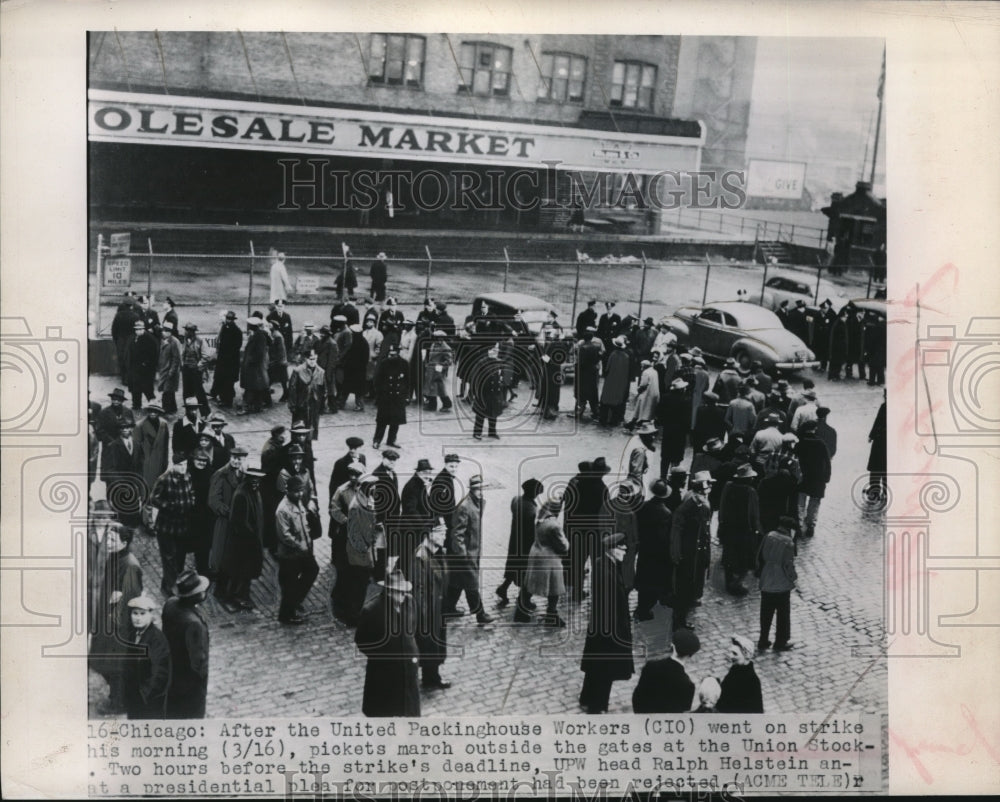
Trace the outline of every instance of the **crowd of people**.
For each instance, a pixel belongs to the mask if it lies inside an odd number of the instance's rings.
[[[611,301],[599,318],[593,298],[567,333],[554,314],[533,334],[518,314],[511,321],[485,311],[458,330],[444,302],[427,299],[415,321],[406,320],[381,280],[362,312],[347,294],[332,308],[329,327],[306,322],[297,336],[282,292],[288,280],[272,270],[273,305],[267,316],[251,315],[242,331],[229,311],[218,335],[212,389],[204,391],[207,349],[190,323],[181,337],[172,303],[161,321],[146,298],[127,298],[115,319],[116,343],[132,405],[116,387],[106,408],[91,402],[91,482],[100,471],[107,498],[91,503],[91,665],[109,681],[108,712],[133,717],[199,717],[206,712],[209,619],[200,605],[209,591],[231,613],[254,609],[251,590],[269,560],[275,562],[280,590],[277,620],[289,628],[309,623],[302,605],[320,573],[313,546],[324,534],[331,539],[332,615],[356,631],[355,642],[368,659],[362,710],[367,716],[420,715],[420,691],[449,688],[440,671],[447,658],[447,623],[468,614],[483,628],[493,624],[481,594],[485,478],[458,479],[461,454],[447,454],[440,469],[422,457],[404,482],[398,476],[399,434],[410,405],[448,413],[456,395],[474,412],[473,438],[498,438],[497,421],[527,383],[536,401],[524,414],[559,415],[561,388],[573,382],[573,416],[606,427],[621,425],[626,441],[617,470],[602,455],[586,461],[561,489],[527,477],[512,500],[505,577],[494,596],[504,610],[516,585],[511,622],[565,628],[559,606],[591,600],[579,704],[588,713],[606,712],[613,682],[633,676],[632,624],[652,620],[657,605],[670,610],[673,650],[665,659],[646,661],[633,696],[635,712],[764,712],[752,658],[757,652],[792,650],[790,602],[798,543],[821,532],[820,511],[837,450],[837,433],[809,378],[799,394],[755,364],[745,374],[729,359],[713,381],[700,349],[683,347],[663,324],[617,314]],[[720,544],[719,589],[741,600],[751,573],[760,587],[758,640],[733,635],[728,677],[693,683],[683,662],[700,648],[693,619],[713,571],[712,532]],[[375,400],[374,450],[381,462],[369,467],[361,433],[347,437],[345,453],[330,466],[327,518],[321,514],[314,449],[321,415],[342,412],[353,394],[356,411]],[[238,380],[243,388],[242,411],[252,413],[272,404],[279,383],[292,420],[252,450],[225,432]],[[159,605],[144,591],[141,568],[129,548],[135,536],[155,537],[162,564],[163,632],[152,622]],[[870,433],[872,488],[885,487],[885,403]],[[173,398],[182,387],[182,410]]]

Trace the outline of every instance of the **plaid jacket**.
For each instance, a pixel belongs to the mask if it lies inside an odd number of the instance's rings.
[[[189,474],[168,470],[157,479],[148,502],[159,510],[155,525],[156,533],[165,537],[178,538],[187,537],[190,533],[190,518],[195,505],[195,496],[193,483]]]

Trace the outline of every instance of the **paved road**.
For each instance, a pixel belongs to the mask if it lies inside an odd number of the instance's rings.
[[[449,626],[449,657],[441,673],[455,683],[451,689],[424,694],[423,715],[575,713],[582,676],[578,665],[586,628],[587,603],[561,605],[570,627],[561,631],[511,624],[512,609],[496,610],[493,590],[500,581],[509,528],[509,503],[524,479],[532,475],[549,484],[572,475],[579,461],[603,455],[612,466],[619,466],[626,435],[562,416],[552,423],[521,415],[501,424],[502,441],[488,445],[471,439],[471,422],[461,406],[458,414],[420,413],[411,407],[411,423],[401,431],[402,457],[397,469],[404,482],[421,456],[440,468],[443,454],[455,450],[463,456],[460,477],[480,472],[485,476],[485,535],[482,583],[487,609],[498,617],[493,628],[481,629],[468,617]],[[781,655],[768,652],[756,659],[767,712],[838,711],[882,712],[887,708],[886,660],[877,657],[882,630],[882,527],[878,515],[861,509],[851,500],[852,485],[863,472],[868,453],[867,434],[883,393],[860,382],[831,383],[817,377],[819,399],[833,409],[829,422],[839,431],[840,445],[815,538],[799,548],[799,588],[792,600],[793,638],[801,647]],[[317,541],[321,573],[306,605],[311,615],[308,625],[292,629],[277,624],[276,569],[269,562],[263,580],[254,583],[255,613],[228,614],[211,599],[205,603],[211,624],[212,645],[208,716],[324,716],[359,715],[365,662],[353,646],[353,632],[331,618],[327,604],[330,585],[329,539]],[[757,640],[758,592],[739,600],[710,589],[692,617],[703,647],[688,665],[692,676],[725,675],[728,636],[739,632]],[[329,472],[348,435],[361,435],[370,446],[374,416],[372,410],[324,416],[316,450],[321,505],[324,510]],[[282,406],[255,416],[231,417],[230,432],[256,454],[274,423],[288,423],[288,411]],[[669,636],[669,612],[657,607],[654,621],[638,626],[635,639],[637,668],[642,665],[644,651],[661,649]],[[144,568],[147,588],[157,593],[160,571],[154,538],[140,533],[135,549]],[[629,712],[634,679],[614,684],[610,711]],[[111,377],[91,377],[92,398],[103,401],[115,383]],[[92,715],[107,691],[102,679],[90,674]],[[573,400],[563,391],[562,409],[571,410]],[[369,466],[379,458],[368,448]],[[99,481],[94,487],[96,498],[104,491]]]

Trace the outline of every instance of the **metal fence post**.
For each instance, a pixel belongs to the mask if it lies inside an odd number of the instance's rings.
[[[505,264],[503,284],[503,291],[506,293],[508,284],[508,277],[510,262],[509,256],[506,246],[503,249],[505,260]]]
[[[642,320],[642,311],[644,299],[644,295],[647,273],[647,260],[643,249],[641,252],[642,260],[642,274],[640,292],[638,314],[639,319]]]
[[[871,298],[871,289],[873,281],[873,274],[875,265],[873,260],[869,254],[867,258],[869,262],[868,273],[868,279],[866,291],[866,298]]]
[[[581,266],[579,249],[577,250],[576,273],[572,308],[571,321],[575,323],[576,319],[576,313],[580,280]]]
[[[147,288],[147,296],[152,298],[152,282],[153,260],[154,260],[152,243],[151,242],[151,238],[147,238],[148,252]]]
[[[103,275],[103,234],[99,233],[97,247],[97,267],[96,290],[95,338],[100,336],[101,318],[101,302]]]
[[[818,267],[817,272],[817,277],[816,290],[814,303],[817,307],[819,304],[820,284],[823,267],[822,261],[818,255],[816,259]]]
[[[425,245],[425,249],[427,256],[427,268],[425,284],[425,292],[424,294],[425,298],[429,298],[432,267],[432,257],[429,248],[429,246]]]
[[[762,282],[761,289],[761,306],[764,302],[764,295],[766,283],[768,268],[769,264],[767,259],[765,258],[763,262],[764,266]]]
[[[247,306],[247,318],[250,318],[254,286],[254,274],[255,254],[254,245],[251,239],[250,244],[250,263],[249,284]]]
[[[703,293],[702,305],[704,306],[707,302],[707,294],[709,283],[711,264],[708,254],[706,252],[705,256],[707,268]]]

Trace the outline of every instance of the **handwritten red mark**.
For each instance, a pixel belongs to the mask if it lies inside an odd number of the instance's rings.
[[[922,753],[944,753],[965,756],[973,752],[977,747],[981,747],[994,763],[1000,764],[1000,749],[987,739],[973,713],[966,705],[962,704],[960,710],[969,730],[964,737],[971,737],[968,743],[952,745],[946,743],[922,740],[912,746],[900,733],[889,727],[889,736],[903,751],[911,761],[922,779],[928,784],[934,784],[934,777],[920,758]]]

